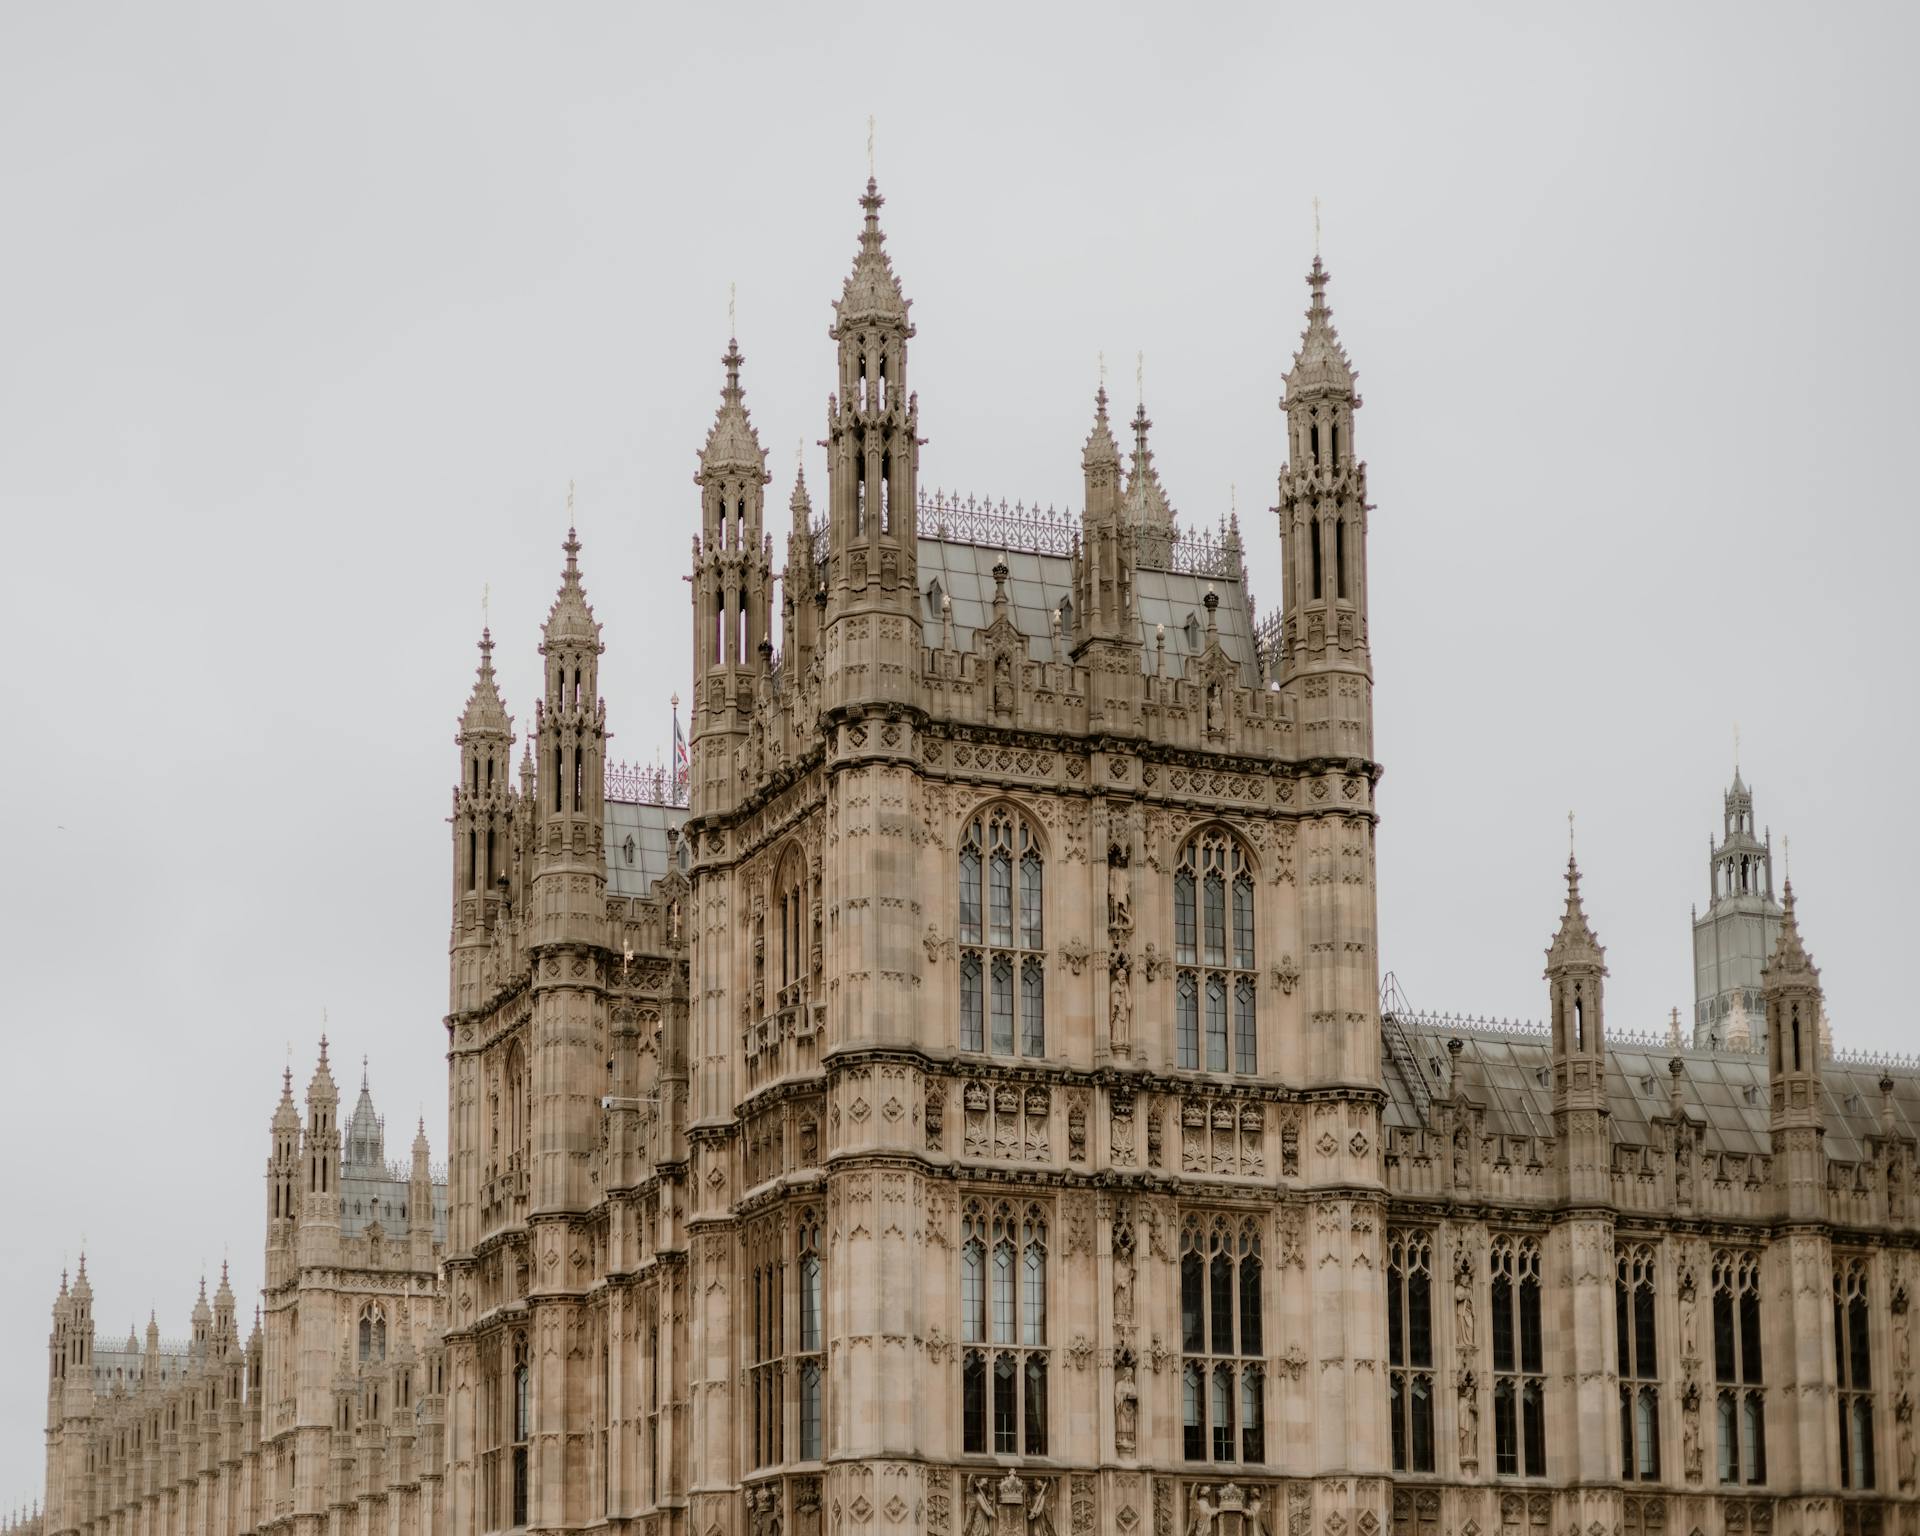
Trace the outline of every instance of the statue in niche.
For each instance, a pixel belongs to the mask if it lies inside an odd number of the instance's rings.
[[[1469,1151],[1468,1134],[1464,1127],[1456,1127],[1452,1139],[1452,1158],[1454,1183],[1459,1187],[1465,1187],[1470,1181]]]
[[[1224,724],[1224,710],[1222,686],[1217,678],[1208,680],[1206,685],[1205,702],[1205,729],[1211,733],[1220,731]]]
[[[1138,1392],[1135,1377],[1135,1364],[1130,1351],[1123,1351],[1116,1367],[1115,1388],[1115,1453],[1122,1456],[1132,1456],[1136,1449]]]
[[[1462,1357],[1470,1356],[1475,1350],[1475,1323],[1473,1289],[1474,1270],[1471,1255],[1462,1251],[1455,1267],[1454,1304],[1456,1323],[1456,1344]]]
[[[1129,853],[1117,842],[1110,845],[1108,857],[1108,917],[1110,946],[1116,950],[1126,950],[1134,927],[1132,913]]]
[[[1265,1506],[1264,1490],[1256,1487],[1252,1492],[1245,1511],[1245,1523],[1248,1531],[1254,1536],[1272,1536],[1272,1528]]]
[[[1124,1056],[1130,1052],[1133,1005],[1131,986],[1131,967],[1129,957],[1123,952],[1116,952],[1110,965],[1110,993],[1109,1026],[1110,1048],[1113,1054]]]
[[[1132,1252],[1127,1249],[1116,1249],[1114,1256],[1114,1316],[1116,1325],[1131,1326],[1133,1319],[1133,1302],[1135,1273]]]
[[[1010,661],[1005,650],[995,654],[992,666],[992,696],[993,708],[997,711],[1011,711],[1013,704],[1013,696]]]
[[[1459,1462],[1462,1470],[1471,1470],[1477,1467],[1477,1453],[1480,1412],[1477,1401],[1477,1382],[1472,1370],[1462,1370],[1458,1383],[1459,1408],[1457,1429],[1459,1448]]]
[[[1217,1507],[1208,1496],[1210,1491],[1205,1485],[1193,1488],[1189,1522],[1184,1536],[1210,1536],[1214,1529]]]

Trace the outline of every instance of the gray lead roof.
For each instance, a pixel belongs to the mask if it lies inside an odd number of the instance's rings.
[[[1152,673],[1156,665],[1155,626],[1165,625],[1167,675],[1184,677],[1187,658],[1204,649],[1206,621],[1205,594],[1211,584],[1219,599],[1216,618],[1222,648],[1240,665],[1246,686],[1258,686],[1259,676],[1250,607],[1243,583],[1235,578],[1142,568],[1135,574],[1143,672]],[[992,623],[993,568],[1003,551],[989,546],[925,537],[917,540],[924,644],[937,648],[943,639],[939,593],[951,598],[956,648],[971,649],[974,633]],[[1009,617],[1026,638],[1030,660],[1052,660],[1051,615],[1072,593],[1070,557],[1012,549],[1007,552]],[[1070,622],[1063,617],[1063,645],[1070,645]]]
[[[1646,1145],[1656,1141],[1651,1122],[1668,1116],[1671,1090],[1669,1063],[1677,1056],[1682,1063],[1683,1102],[1690,1118],[1704,1130],[1704,1149],[1711,1154],[1769,1154],[1769,1074],[1765,1054],[1629,1043],[1608,1050],[1606,1080],[1612,1136],[1617,1144]],[[1442,1097],[1448,1089],[1448,1038],[1463,1042],[1455,1077],[1458,1093],[1486,1105],[1486,1132],[1514,1136],[1552,1136],[1551,1042],[1543,1035],[1509,1033],[1466,1026],[1414,1024],[1405,1031],[1429,1096]],[[1837,1162],[1862,1160],[1868,1140],[1880,1134],[1882,1074],[1892,1080],[1893,1132],[1912,1137],[1920,1123],[1920,1075],[1912,1068],[1834,1058],[1823,1063],[1826,1151]],[[1387,1052],[1382,1060],[1389,1090],[1388,1125],[1415,1130],[1424,1125],[1404,1065]]]

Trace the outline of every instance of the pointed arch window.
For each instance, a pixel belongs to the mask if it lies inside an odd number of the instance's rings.
[[[1311,598],[1318,601],[1322,596],[1323,579],[1322,574],[1323,555],[1321,544],[1321,519],[1315,515],[1308,523],[1311,578]],[[1316,427],[1315,459],[1318,460],[1317,431]]]
[[[1048,1439],[1048,1393],[1050,1358],[1047,1346],[1048,1226],[1044,1208],[1031,1203],[1017,1213],[1010,1201],[988,1205],[973,1199],[963,1211],[961,1253],[963,1450],[969,1454],[1046,1455]]]
[[[1265,1384],[1261,1238],[1253,1219],[1195,1213],[1183,1223],[1180,1260],[1182,1352],[1182,1446],[1184,1460],[1257,1463],[1265,1461]]]
[[[1539,1477],[1546,1473],[1544,1413],[1545,1385],[1541,1314],[1540,1249],[1535,1238],[1501,1235],[1495,1237],[1489,1249],[1495,1460],[1495,1475]]]
[[[1258,1028],[1254,888],[1250,862],[1242,845],[1222,829],[1209,829],[1190,841],[1182,852],[1174,873],[1174,915],[1176,1064],[1183,1069],[1251,1075],[1258,1069]]]
[[[1620,1430],[1623,1479],[1656,1481],[1660,1475],[1660,1428],[1656,1321],[1657,1260],[1653,1249],[1646,1244],[1624,1246],[1617,1257],[1616,1288],[1617,1369],[1620,1382]]]
[[[1433,1363],[1432,1330],[1432,1250],[1430,1234],[1423,1230],[1393,1229],[1388,1232],[1388,1370],[1393,1470],[1404,1472],[1430,1472],[1434,1470]]]
[[[512,1421],[511,1490],[512,1525],[523,1528],[527,1523],[530,1499],[529,1478],[529,1451],[532,1396],[529,1351],[524,1335],[514,1341],[511,1414]]]
[[[962,836],[958,859],[960,1049],[1010,1056],[1038,1057],[1045,1055],[1044,862],[1037,837],[1030,825],[1008,808],[997,807],[971,820]]]
[[[1866,1491],[1876,1486],[1876,1469],[1868,1271],[1865,1259],[1852,1258],[1835,1268],[1833,1287],[1833,1310],[1842,1488]]]
[[[1719,1250],[1714,1254],[1712,1270],[1715,1380],[1717,1387],[1716,1420],[1720,1482],[1727,1484],[1763,1484],[1766,1480],[1766,1459],[1763,1362],[1760,1320],[1760,1258],[1756,1252]]]

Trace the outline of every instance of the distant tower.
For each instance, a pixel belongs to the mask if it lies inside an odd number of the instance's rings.
[[[266,1282],[269,1287],[281,1286],[292,1278],[294,1262],[294,1236],[298,1217],[300,1192],[303,1186],[300,1168],[301,1120],[291,1088],[291,1069],[283,1070],[283,1091],[271,1122],[269,1159],[267,1169],[269,1223],[266,1248]]]
[[[1552,1098],[1556,1132],[1564,1152],[1569,1195],[1577,1201],[1604,1202],[1610,1194],[1610,1144],[1605,1069],[1606,1053],[1603,1010],[1604,952],[1590,926],[1581,902],[1578,865],[1570,854],[1566,876],[1568,895],[1561,923],[1547,954],[1546,978],[1549,982],[1552,1038]]]
[[[1770,837],[1756,836],[1752,795],[1736,767],[1734,779],[1724,797],[1723,837],[1710,851],[1710,902],[1704,914],[1695,908],[1693,930],[1696,989],[1694,1044],[1704,1047],[1711,1040],[1739,1048],[1759,1048],[1766,1043],[1765,1014],[1762,1005],[1762,971],[1777,942],[1783,913],[1772,892]]]
[[[702,536],[696,543],[693,579],[695,684],[690,719],[695,775],[690,785],[691,804],[702,812],[728,809],[741,773],[737,758],[753,707],[755,680],[765,667],[761,643],[771,640],[771,546],[764,533],[764,489],[770,479],[765,454],[746,410],[740,379],[742,356],[734,339],[722,360],[726,372],[721,404],[702,451],[694,481],[701,488]]]
[[[829,625],[853,614],[884,613],[918,620],[916,479],[917,473],[917,403],[908,386],[908,341],[915,333],[906,299],[886,253],[878,217],[883,201],[871,177],[860,201],[865,216],[854,265],[844,285],[829,336],[838,343],[838,389],[829,401],[827,446],[829,454]],[[888,695],[901,691],[898,673],[874,665],[873,631],[859,624],[841,632],[839,647],[826,636],[830,664],[843,671],[838,690]],[[897,642],[906,632],[888,632]]]
[[[510,893],[512,858],[511,804],[512,722],[501,697],[493,668],[490,630],[483,629],[476,679],[454,738],[461,751],[461,777],[453,798],[454,858],[452,985],[457,1007],[471,1006],[478,996],[484,960],[503,898]]]
[[[1316,255],[1308,280],[1311,293],[1307,328],[1285,383],[1289,460],[1280,475],[1278,509],[1283,543],[1285,624],[1277,674],[1284,687],[1298,690],[1303,752],[1311,756],[1349,756],[1371,761],[1371,670],[1368,638],[1366,465],[1355,454],[1353,417],[1362,402],[1355,388],[1355,373],[1333,326],[1324,291],[1329,276]]]

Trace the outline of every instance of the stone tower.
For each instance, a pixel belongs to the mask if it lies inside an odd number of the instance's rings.
[[[1757,835],[1752,794],[1737,768],[1724,800],[1722,837],[1710,847],[1710,901],[1704,913],[1694,908],[1693,935],[1696,994],[1693,1038],[1698,1046],[1712,1039],[1734,1049],[1758,1049],[1765,1043],[1767,1023],[1762,1003],[1762,971],[1778,940],[1782,915],[1772,884],[1770,835]]]

